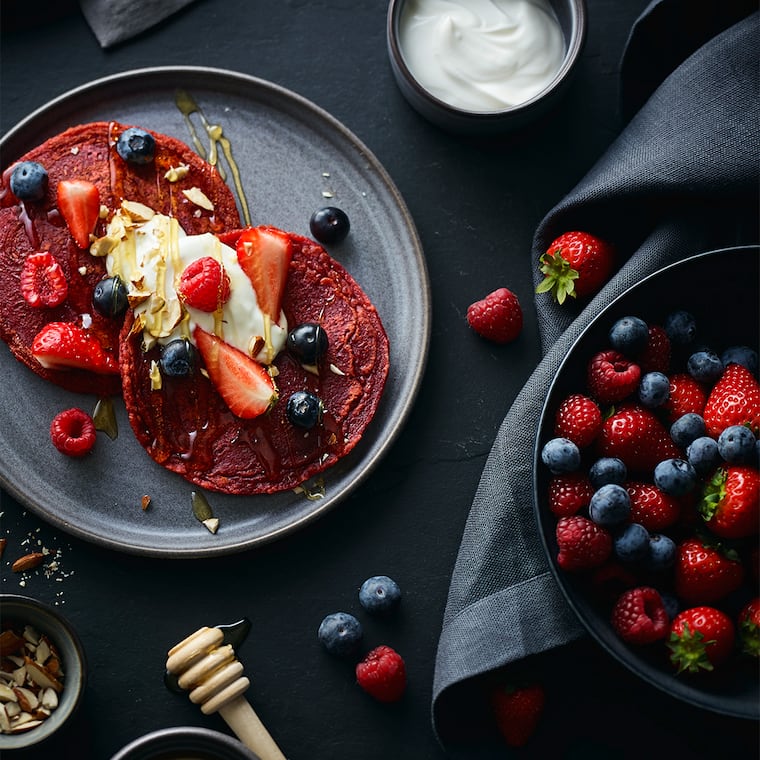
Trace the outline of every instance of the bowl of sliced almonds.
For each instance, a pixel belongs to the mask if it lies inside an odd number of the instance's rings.
[[[10,594],[0,594],[0,755],[7,750],[27,748],[47,740],[57,732],[77,710],[83,694],[86,678],[86,661],[81,641],[69,622],[55,609],[32,598]]]

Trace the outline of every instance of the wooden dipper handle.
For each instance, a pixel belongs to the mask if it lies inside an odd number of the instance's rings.
[[[190,692],[189,697],[192,702],[200,705],[201,711],[207,715],[218,712],[242,743],[257,754],[263,760],[286,760],[284,756],[243,694],[250,685],[249,679],[243,675],[243,666],[237,659],[231,645],[220,646],[223,641],[223,632],[217,628],[203,627],[170,649],[166,664],[167,671],[176,676],[180,687]]]

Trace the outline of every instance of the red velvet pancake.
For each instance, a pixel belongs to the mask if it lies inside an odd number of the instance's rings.
[[[74,127],[52,138],[18,159],[39,162],[49,174],[48,192],[42,200],[20,202],[11,193],[9,183],[12,166],[6,168],[0,181],[0,337],[8,343],[13,354],[36,373],[67,390],[113,396],[122,390],[119,374],[97,374],[82,370],[52,370],[43,368],[31,353],[32,341],[43,326],[50,322],[69,322],[85,328],[87,334],[95,336],[106,351],[118,357],[118,337],[122,320],[113,320],[100,316],[92,307],[92,294],[96,284],[105,274],[105,262],[76,245],[56,206],[57,185],[62,179],[85,179],[96,185],[100,193],[100,203],[112,211],[125,199],[140,202],[164,214],[175,216],[188,234],[239,228],[240,222],[234,197],[215,169],[183,143],[171,137],[152,132],[156,142],[155,161],[141,166],[122,161],[115,148],[116,139],[127,126],[112,122],[95,122]],[[26,257],[33,252],[48,250],[60,265],[68,283],[68,298],[57,307],[32,308],[22,296],[19,278]],[[197,187],[214,203],[214,212],[209,212],[188,201],[181,191]],[[184,164],[190,168],[187,175],[175,183],[164,178],[167,170]],[[102,235],[107,220],[100,220],[95,235]]]
[[[329,467],[356,445],[378,406],[389,369],[389,342],[375,307],[352,277],[314,241],[291,233],[294,246],[283,305],[290,329],[303,322],[320,322],[330,342],[327,356],[320,362],[318,375],[310,373],[284,350],[275,361],[279,401],[268,414],[247,421],[233,416],[205,376],[198,371],[190,378],[164,378],[161,390],[151,390],[150,361],[160,358],[157,347],[144,354],[141,333],[130,334],[131,316],[125,321],[120,347],[124,399],[135,435],[154,460],[201,487],[233,494],[271,493],[295,487]],[[296,390],[307,390],[322,398],[325,408],[322,424],[308,431],[292,426],[285,414],[287,398]]]

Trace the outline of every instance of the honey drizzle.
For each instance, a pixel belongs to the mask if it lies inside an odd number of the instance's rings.
[[[234,185],[242,211],[246,226],[252,225],[246,197],[243,188],[239,169],[233,157],[231,143],[229,139],[225,136],[221,125],[209,123],[203,112],[190,94],[183,90],[178,90],[175,96],[175,102],[182,115],[191,136],[192,141],[199,155],[211,165],[216,167],[222,179],[226,181],[226,174],[224,168],[219,160],[219,151],[220,147],[232,175]],[[209,140],[209,148],[207,152],[201,141],[190,117],[193,113],[197,114]]]

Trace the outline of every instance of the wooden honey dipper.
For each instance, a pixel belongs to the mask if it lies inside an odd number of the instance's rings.
[[[249,678],[242,676],[243,666],[236,657],[233,647],[229,644],[222,645],[225,634],[218,628],[203,627],[170,649],[165,669],[175,677],[180,688],[188,691],[191,702],[199,704],[202,712],[207,715],[218,712],[242,743],[258,755],[261,760],[285,760],[285,757],[243,694],[250,685]]]

